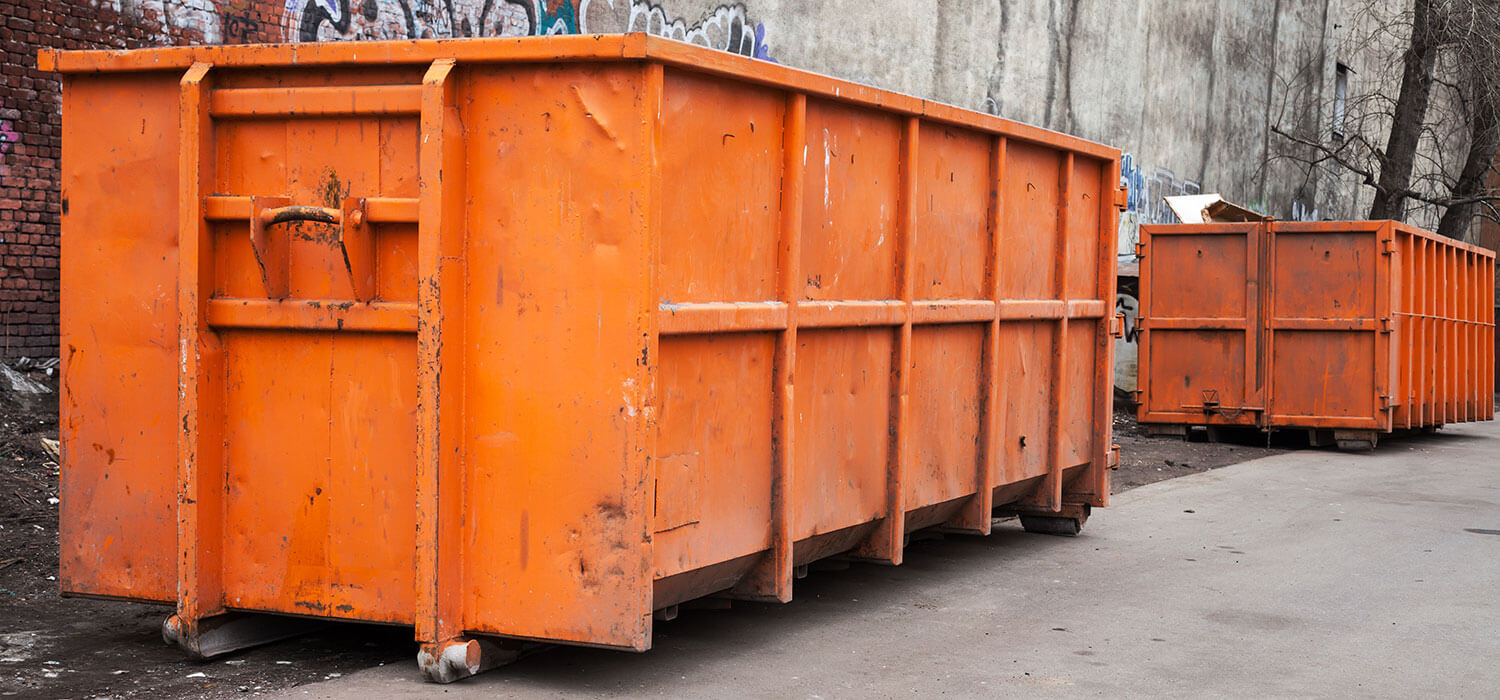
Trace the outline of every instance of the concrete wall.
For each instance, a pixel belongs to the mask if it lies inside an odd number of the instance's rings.
[[[6,62],[0,92],[0,303],[5,303],[6,356],[56,354],[57,81],[34,70],[37,47],[87,48],[228,42],[328,40],[647,31],[1023,120],[1123,148],[1131,203],[1122,223],[1120,251],[1129,252],[1138,224],[1171,220],[1161,196],[1211,190],[1281,218],[1346,217],[1360,214],[1353,183],[1329,177],[1309,177],[1288,163],[1261,167],[1277,147],[1268,130],[1273,122],[1317,132],[1327,125],[1340,0],[1131,0],[749,0],[730,4],[712,0],[22,0],[8,0],[0,32]]]

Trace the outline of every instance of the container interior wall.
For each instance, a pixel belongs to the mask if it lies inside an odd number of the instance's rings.
[[[1144,228],[1142,233],[1150,252],[1142,259],[1142,341],[1139,361],[1142,395],[1142,421],[1226,425],[1257,425],[1264,403],[1262,358],[1260,352],[1260,270],[1261,226],[1254,224],[1220,224],[1199,226],[1161,226]]]

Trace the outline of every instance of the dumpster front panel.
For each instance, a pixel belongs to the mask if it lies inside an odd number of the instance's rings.
[[[1262,405],[1259,277],[1262,225],[1256,224],[1142,226],[1141,236],[1146,252],[1141,268],[1139,384],[1142,394],[1139,413],[1143,422],[1257,425]]]
[[[64,593],[160,601],[176,598],[176,507],[177,487],[175,430],[177,365],[176,276],[177,75],[140,73],[108,76],[68,75],[64,84],[62,201],[60,438],[61,442],[59,585]]]

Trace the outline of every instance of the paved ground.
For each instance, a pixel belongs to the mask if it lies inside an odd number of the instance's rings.
[[[794,604],[693,612],[658,626],[655,650],[644,655],[561,648],[453,686],[422,685],[412,662],[397,663],[286,691],[285,698],[477,698],[641,695],[683,697],[850,697],[1014,695],[1075,696],[1491,696],[1500,683],[1500,453],[1500,423],[1446,429],[1439,435],[1391,441],[1373,455],[1301,450],[1143,487],[1123,494],[1075,539],[1025,535],[1011,523],[990,539],[956,538],[914,545],[902,568],[860,566],[799,581]]]

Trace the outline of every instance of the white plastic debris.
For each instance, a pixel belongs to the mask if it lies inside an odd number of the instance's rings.
[[[24,374],[13,369],[8,365],[0,363],[0,386],[16,393],[31,394],[44,394],[51,393],[51,389],[44,384],[32,379]]]

